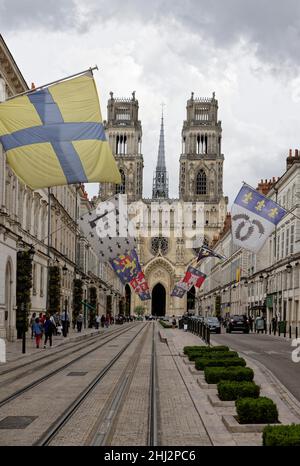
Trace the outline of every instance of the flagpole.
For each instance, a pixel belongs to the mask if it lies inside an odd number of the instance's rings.
[[[96,65],[93,67],[91,67],[85,70],[68,76],[51,82],[34,88],[12,96],[6,99],[5,101],[7,101],[23,95],[26,95],[48,86],[73,78],[79,76],[88,72],[92,72],[94,70],[98,70],[98,66]]]

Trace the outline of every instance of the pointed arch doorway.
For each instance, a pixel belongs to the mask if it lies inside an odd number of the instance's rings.
[[[157,283],[153,288],[152,293],[151,314],[154,316],[165,316],[166,312],[166,292],[165,288],[161,283]]]

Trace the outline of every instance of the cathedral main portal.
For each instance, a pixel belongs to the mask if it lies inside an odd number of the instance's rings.
[[[158,283],[157,283],[152,290],[151,313],[154,316],[165,316],[166,312],[166,292],[165,288],[162,284]]]

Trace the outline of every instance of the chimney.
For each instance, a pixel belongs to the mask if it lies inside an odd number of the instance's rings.
[[[289,149],[289,155],[286,159],[286,170],[287,170],[292,166],[294,159],[292,153],[292,149]]]

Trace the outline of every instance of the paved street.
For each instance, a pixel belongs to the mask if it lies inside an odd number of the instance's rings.
[[[300,363],[296,363],[292,361],[292,352],[295,348],[291,346],[291,340],[277,337],[269,335],[252,333],[253,334],[234,333],[228,334],[224,332],[220,335],[211,334],[212,342],[219,344],[229,345],[233,349],[243,353],[248,356],[262,363],[279,379],[282,384],[286,386],[289,391],[300,401]]]

